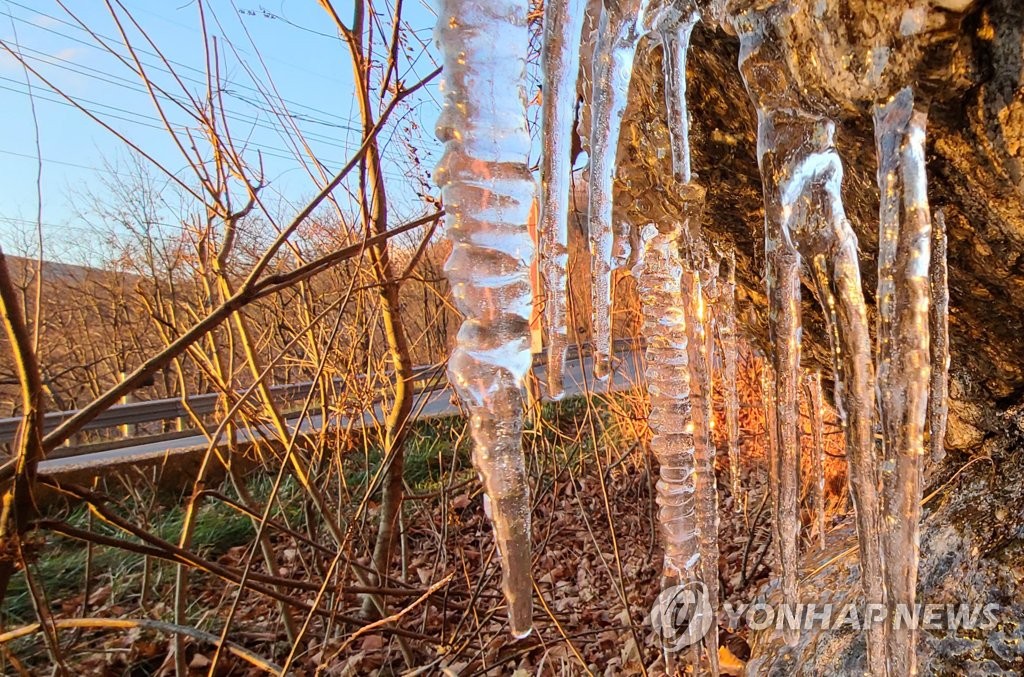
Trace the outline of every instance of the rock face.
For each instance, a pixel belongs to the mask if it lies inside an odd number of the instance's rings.
[[[991,603],[996,627],[981,629],[986,617],[978,615],[979,625],[948,630],[947,608],[943,607],[937,629],[921,631],[918,652],[921,674],[1020,675],[1024,670],[1024,528],[1021,524],[1020,506],[1024,505],[1024,472],[1011,449],[985,447],[991,458],[979,458],[926,501],[924,512],[918,591],[919,604],[944,605],[965,605],[978,609]],[[842,675],[865,674],[865,639],[858,626],[848,624],[832,631],[814,630],[802,632],[798,646],[786,647],[779,632],[771,630],[753,634],[752,655],[747,665],[748,675]],[[830,534],[834,546],[824,554],[806,558],[801,587],[805,603],[832,604],[835,615],[847,603],[857,600],[860,589],[855,540],[851,532],[846,539]],[[769,601],[780,601],[774,585],[767,591]]]
[[[1001,626],[990,632],[922,633],[921,672],[961,673],[969,663],[972,674],[1019,674],[1024,671],[1024,480],[1022,476],[1024,417],[1024,112],[1024,3],[1014,0],[945,1],[932,3],[952,10],[898,64],[930,99],[928,130],[929,195],[932,209],[944,209],[948,229],[951,354],[951,402],[945,466],[935,471],[925,492],[939,491],[926,506],[921,535],[922,553],[918,598],[922,603],[990,603],[1002,605]],[[755,156],[756,118],[737,70],[738,41],[723,30],[705,26],[696,30],[689,60],[689,95],[694,172],[708,193],[704,227],[714,246],[723,251],[736,248],[743,323],[754,341],[766,341],[762,189]],[[679,213],[681,188],[673,182],[662,89],[660,49],[641,46],[620,145],[616,213],[638,226]],[[878,216],[875,150],[868,99],[841,97],[835,92],[851,88],[838,77],[815,85],[826,94],[821,104],[839,121],[837,145],[845,164],[844,199],[858,237],[865,294],[871,303],[875,288]],[[780,638],[766,633],[755,638],[751,674],[850,674],[863,665],[864,643],[860,632],[806,633],[796,649],[785,649]],[[840,555],[852,540],[807,569],[819,571],[801,583],[804,590],[827,590],[838,599],[858,593],[856,554]],[[811,300],[804,303],[804,362],[819,364],[829,373],[821,313]],[[842,0],[836,19],[850,26],[869,26],[883,6],[874,0]],[[806,56],[839,58],[837,51]]]

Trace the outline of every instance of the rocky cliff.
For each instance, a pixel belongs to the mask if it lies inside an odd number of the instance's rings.
[[[951,353],[951,399],[946,462],[931,474],[923,523],[919,600],[926,603],[975,602],[1001,604],[1000,627],[984,636],[970,631],[922,634],[922,672],[960,673],[969,663],[971,674],[1020,674],[1024,669],[1024,567],[1024,483],[1021,474],[1024,409],[1024,5],[1017,0],[932,3],[951,7],[928,31],[900,76],[928,96],[928,173],[930,206],[944,211],[948,229]],[[755,151],[756,116],[737,69],[739,43],[726,30],[702,26],[694,36],[688,72],[694,171],[707,192],[704,228],[719,250],[737,249],[743,323],[752,339],[766,345],[762,191]],[[619,149],[616,210],[635,225],[670,217],[680,208],[681,187],[673,183],[663,92],[660,48],[641,48]],[[821,104],[838,123],[837,145],[845,164],[844,199],[858,239],[865,294],[872,303],[876,276],[878,216],[875,150],[869,101],[848,94],[842,82],[817,83]],[[850,674],[863,664],[864,644],[860,633],[806,633],[796,649],[785,649],[779,638],[767,633],[755,638],[750,674]],[[803,589],[826,590],[840,598],[857,594],[857,559],[848,542],[807,566],[814,574],[802,582]],[[804,295],[804,360],[828,365],[821,314],[808,287]],[[838,20],[854,27],[871,23],[878,2],[836,2],[847,11]]]

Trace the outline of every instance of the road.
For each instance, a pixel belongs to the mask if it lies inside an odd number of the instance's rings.
[[[48,459],[39,463],[38,472],[45,476],[57,476],[87,471],[92,472],[115,466],[150,463],[199,452],[208,448],[209,441],[202,434],[141,443],[79,455]],[[567,397],[590,393],[624,390],[637,384],[639,352],[629,351],[622,354],[611,379],[604,383],[596,382],[593,376],[593,362],[590,356],[568,360],[565,373],[565,389]],[[415,418],[421,420],[457,414],[461,411],[452,400],[450,387],[417,392],[413,409]],[[384,415],[378,402],[373,412],[367,411],[357,422],[345,416],[336,419],[337,425],[359,427],[381,420]],[[236,442],[240,444],[252,443],[258,437],[273,438],[271,431],[247,428],[236,431]],[[304,418],[299,431],[304,434],[316,433],[323,425],[323,417],[320,412]],[[541,367],[533,370],[543,384],[545,369]],[[294,428],[296,418],[288,423]]]

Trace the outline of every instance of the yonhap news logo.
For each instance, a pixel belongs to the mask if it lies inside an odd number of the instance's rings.
[[[705,636],[711,627],[714,614],[709,600],[706,586],[701,581],[692,581],[684,584],[665,588],[656,599],[649,615],[650,622],[664,649],[674,652],[698,642]]]
[[[776,630],[835,630],[847,627],[858,631],[874,624],[887,623],[893,627],[926,630],[990,630],[998,624],[1000,605],[952,603],[937,604],[897,605],[891,610],[884,605],[823,602],[804,602],[796,604],[770,604],[764,600],[752,603],[724,603],[717,618],[732,629],[744,624],[753,631]],[[701,641],[711,628],[714,614],[704,584],[698,581],[665,588],[655,601],[649,615],[651,625],[665,650],[675,651]]]

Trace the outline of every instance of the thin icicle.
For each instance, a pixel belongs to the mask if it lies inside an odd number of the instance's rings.
[[[705,333],[705,347],[708,364],[708,394],[713,393],[716,376],[715,372],[716,356],[714,337],[718,330],[718,313],[721,290],[719,286],[720,260],[714,257],[706,243],[702,243],[701,266],[699,272],[705,307],[704,329]],[[711,429],[714,430],[714,416],[710,422]]]
[[[691,414],[686,322],[679,281],[682,272],[677,243],[679,226],[657,228],[651,224],[642,231],[643,254],[634,269],[642,303],[646,349],[646,374],[651,407],[649,423],[653,432],[651,447],[659,463],[660,475],[657,484],[657,502],[659,506],[659,524],[665,551],[662,584],[663,589],[696,580],[700,577],[695,498],[694,431]],[[667,655],[667,662],[672,662],[673,656]]]
[[[702,205],[690,205],[691,213],[682,231],[683,249],[690,256],[684,256],[681,289],[686,316],[687,342],[692,409],[698,530],[702,580],[706,586],[713,613],[717,614],[719,601],[718,564],[719,557],[718,534],[719,524],[717,482],[715,471],[716,448],[711,436],[713,420],[711,369],[709,361],[707,336],[710,323],[702,289],[700,264],[703,260],[704,249],[700,244],[699,209]],[[705,638],[705,647],[712,674],[717,677],[719,672],[717,623],[714,615],[711,628]]]
[[[782,254],[793,258],[785,243],[787,238],[807,261],[817,261],[825,268],[829,292],[834,293],[837,341],[841,358],[839,407],[845,414],[850,487],[855,507],[864,598],[867,604],[884,604],[882,556],[879,543],[878,466],[873,447],[874,378],[866,310],[860,276],[856,238],[847,219],[841,198],[842,164],[834,145],[834,124],[826,118],[803,112],[800,78],[788,72],[788,65],[800,61],[787,39],[792,32],[789,13],[751,11],[733,19],[741,44],[739,66],[749,94],[758,112],[758,154],[765,196],[767,225],[776,224],[772,239],[782,238],[782,246],[770,259]],[[792,338],[794,303],[792,268],[784,265],[776,275],[773,308],[783,311],[779,328],[784,336]],[[878,623],[868,626],[868,673],[885,675],[885,629]],[[792,366],[792,350],[787,344],[782,361],[789,371]],[[778,223],[786,228],[780,233]]]
[[[813,291],[823,311],[826,329],[828,336],[833,376],[835,399],[841,425],[845,428],[847,422],[846,413],[843,407],[844,393],[844,384],[842,378],[843,369],[842,365],[843,353],[839,329],[838,306],[827,260],[826,254],[821,251],[808,258],[814,282]]]
[[[696,4],[687,0],[663,0],[656,6],[652,5],[648,13],[651,17],[651,30],[659,35],[663,52],[663,71],[668,125],[671,139],[673,170],[677,180],[682,183],[688,183],[692,180],[689,135],[689,120],[686,96],[686,61],[692,31],[700,17]]]
[[[482,478],[502,565],[504,594],[508,602],[510,627],[516,638],[528,635],[532,627],[532,580],[530,572],[530,502],[522,449],[523,380],[531,365],[529,326],[531,295],[529,268],[534,251],[527,224],[536,186],[527,164],[531,145],[525,112],[525,65],[529,47],[528,2],[511,0],[443,0],[435,35],[444,58],[443,105],[436,132],[446,149],[435,173],[447,209],[446,231],[453,248],[445,267],[457,308],[465,315],[449,363],[449,377],[469,411],[471,432],[474,441],[473,462]]]
[[[542,66],[544,74],[542,115],[541,196],[541,222],[540,253],[546,289],[545,317],[549,340],[547,363],[548,395],[557,401],[564,396],[563,380],[567,346],[567,282],[569,198],[572,169],[570,165],[571,137],[576,97],[576,84],[580,66],[580,43],[587,0],[551,0],[545,9]]]
[[[793,246],[787,215],[793,211],[795,198],[782,193],[777,201],[766,203],[767,224],[765,240],[769,305],[769,334],[773,344],[776,385],[776,420],[770,423],[777,428],[779,454],[776,459],[777,497],[778,510],[776,516],[779,558],[782,577],[783,601],[794,609],[798,603],[799,503],[800,437],[799,432],[799,393],[801,338],[800,292],[800,256]],[[797,629],[788,625],[783,629],[787,644],[795,644],[799,637]]]
[[[641,0],[606,0],[601,14],[594,53],[590,143],[590,160],[588,220],[591,260],[594,360],[594,374],[600,379],[606,379],[611,369],[611,323],[612,271],[625,266],[630,258],[629,238],[613,233],[613,190],[619,135],[633,69],[633,60],[640,35],[638,21],[646,3]]]
[[[820,549],[825,549],[825,531],[826,527],[825,512],[825,483],[824,464],[825,458],[823,432],[823,404],[821,374],[820,370],[806,374],[805,382],[808,395],[808,406],[811,423],[812,441],[812,500],[816,521]]]
[[[739,513],[743,510],[739,439],[739,401],[737,389],[737,348],[735,298],[736,287],[735,272],[735,252],[730,252],[728,259],[728,270],[726,283],[722,291],[719,309],[720,322],[718,327],[723,359],[723,387],[725,409],[727,445],[730,468],[731,491],[735,510]]]
[[[932,249],[929,270],[931,303],[930,308],[930,335],[931,377],[928,410],[931,464],[939,464],[945,457],[945,439],[948,411],[948,373],[950,362],[948,316],[949,304],[946,225],[944,212],[940,210],[935,213],[932,235]]]
[[[913,90],[908,87],[875,108],[874,119],[879,168],[880,209],[878,275],[878,380],[884,454],[882,504],[884,527],[882,534],[888,599],[887,658],[891,675],[916,675],[916,629],[905,623],[897,623],[896,609],[914,609],[917,578],[922,465],[930,374],[929,337],[929,263],[931,238],[924,151],[926,115],[914,109]]]
[[[768,472],[768,481],[769,503],[772,515],[772,538],[778,540],[778,522],[776,517],[778,513],[777,474],[777,460],[779,456],[777,427],[774,423],[777,417],[776,410],[776,393],[774,369],[767,358],[762,361],[760,382],[765,424],[765,455]],[[779,573],[779,565],[777,549],[773,549],[771,557],[772,567],[777,575]]]

